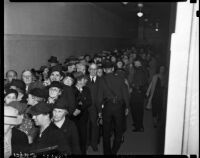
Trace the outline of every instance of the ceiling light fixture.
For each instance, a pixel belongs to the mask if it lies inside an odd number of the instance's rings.
[[[129,3],[127,2],[121,2],[125,5],[127,5]]]
[[[141,10],[143,6],[143,4],[142,3],[138,3],[137,5],[139,8],[139,12],[137,14],[138,17],[142,17],[143,15],[143,14]]]
[[[159,31],[159,23],[157,21],[155,25],[156,25],[155,28],[156,26],[155,31]]]

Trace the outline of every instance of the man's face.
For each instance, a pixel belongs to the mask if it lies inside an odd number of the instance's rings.
[[[120,61],[118,61],[117,64],[117,68],[122,68],[123,67],[123,63]]]
[[[50,78],[51,82],[56,81],[60,82],[62,79],[62,77],[59,71],[55,71],[51,73]]]
[[[127,56],[124,56],[123,61],[126,66],[129,62],[129,60]]]
[[[22,79],[27,86],[29,84],[32,83],[32,73],[29,71],[25,71],[22,75]]]
[[[28,105],[32,105],[33,106],[37,104],[38,102],[33,95],[29,94],[28,93],[27,103]]]
[[[41,114],[39,115],[35,115],[31,118],[34,120],[36,126],[40,126],[43,125],[45,115]]]
[[[4,98],[4,102],[7,104],[8,104],[13,101],[16,101],[17,100],[16,95],[15,93],[11,93],[9,94]]]
[[[101,77],[103,74],[103,69],[98,69],[97,72],[97,76]]]
[[[82,72],[84,75],[86,71],[86,69],[84,65],[79,65],[78,63],[77,68],[77,72]]]
[[[107,74],[108,73],[112,73],[114,70],[114,68],[104,68],[104,72]]]
[[[54,122],[58,122],[62,120],[62,118],[63,120],[66,115],[67,113],[67,110],[63,109],[60,109],[54,108],[53,113],[53,118]]]
[[[46,67],[42,73],[44,77],[48,77],[48,75],[49,69],[47,68]]]
[[[86,85],[87,81],[87,79],[85,78],[83,78],[78,81],[81,86],[84,87]]]
[[[61,90],[57,87],[51,87],[49,90],[49,96],[52,98],[56,98],[61,94]]]
[[[97,74],[97,65],[94,64],[90,65],[90,66],[88,70],[90,74],[90,76],[96,76]]]
[[[17,79],[16,73],[12,71],[9,71],[7,75],[7,79],[10,83],[13,79]]]
[[[50,67],[56,66],[58,64],[56,63],[49,63]]]
[[[90,56],[86,56],[85,59],[88,63],[90,60]]]
[[[116,57],[112,56],[111,59],[111,61],[115,63],[116,61]]]

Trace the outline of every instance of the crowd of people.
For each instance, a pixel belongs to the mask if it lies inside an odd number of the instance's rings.
[[[127,49],[106,51],[99,52],[93,55],[73,56],[68,57],[63,64],[59,62],[56,56],[51,56],[48,61],[48,65],[41,66],[39,70],[32,69],[23,71],[20,77],[14,69],[6,71],[6,78],[4,81],[4,153],[6,158],[12,155],[26,154],[47,155],[51,154],[60,155],[86,155],[88,147],[91,146],[94,151],[99,151],[98,146],[102,137],[103,143],[103,151],[105,155],[117,154],[124,139],[124,134],[126,131],[126,119],[129,112],[132,117],[133,132],[144,132],[145,128],[143,124],[144,110],[152,110],[153,122],[154,129],[162,123],[163,110],[166,101],[167,81],[167,75],[166,66],[161,64],[155,53],[150,47],[139,47],[133,46]],[[113,134],[114,139],[112,144],[110,139]]]

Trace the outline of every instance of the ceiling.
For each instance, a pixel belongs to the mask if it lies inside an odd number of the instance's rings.
[[[105,9],[117,15],[118,15],[127,20],[138,18],[137,15],[136,15],[139,10],[138,6],[136,5],[139,3],[135,2],[129,2],[127,3],[129,4],[125,5],[121,2],[95,2],[96,5]],[[143,5],[142,10],[144,14],[143,18],[144,17],[146,17],[152,19],[165,19],[165,16],[169,16],[170,12],[171,3],[167,2],[150,2],[152,3],[147,2],[143,2]]]

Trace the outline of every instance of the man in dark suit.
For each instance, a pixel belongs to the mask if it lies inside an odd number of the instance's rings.
[[[107,61],[104,65],[104,70],[106,74],[101,80],[99,84],[100,88],[99,87],[98,98],[98,108],[99,116],[100,118],[102,114],[103,122],[103,144],[104,154],[117,154],[122,142],[124,113],[123,104],[125,104],[126,108],[125,113],[128,114],[129,98],[128,90],[126,85],[124,81],[121,77],[116,74],[112,73],[114,72],[114,65],[109,61]],[[112,121],[114,122],[115,136],[113,144],[112,148],[111,146],[110,138],[111,136],[111,129]],[[101,108],[103,103],[104,106],[103,109]]]
[[[89,132],[88,136],[89,140],[88,139],[89,146],[90,144],[94,151],[98,151],[98,145],[97,147],[98,142],[99,130],[97,123],[98,116],[97,107],[97,100],[99,85],[98,87],[99,81],[99,77],[97,77],[97,65],[95,63],[91,63],[88,70],[89,72],[88,80],[87,85],[87,86],[90,90],[92,99],[92,105],[88,108],[89,116]]]

